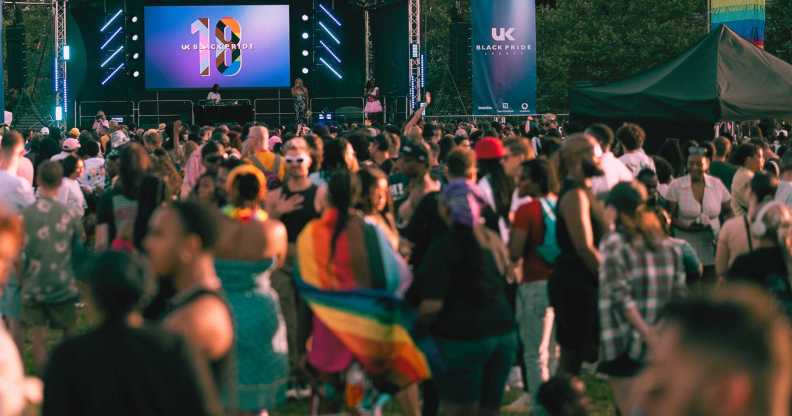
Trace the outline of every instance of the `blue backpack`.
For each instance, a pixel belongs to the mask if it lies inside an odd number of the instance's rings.
[[[551,265],[555,262],[561,251],[557,243],[556,234],[556,216],[555,211],[556,207],[556,203],[551,201],[546,198],[541,198],[540,200],[543,216],[544,227],[545,229],[543,242],[536,249],[541,258]]]

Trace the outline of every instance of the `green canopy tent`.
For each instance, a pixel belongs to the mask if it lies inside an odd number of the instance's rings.
[[[570,114],[573,119],[586,120],[643,120],[670,121],[710,125],[719,121],[736,121],[792,117],[792,65],[755,46],[742,38],[726,26],[721,26],[679,57],[630,78],[605,85],[572,88],[569,94]]]

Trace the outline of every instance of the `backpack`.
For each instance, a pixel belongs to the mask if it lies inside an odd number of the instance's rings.
[[[281,155],[276,153],[275,155],[275,159],[272,170],[267,169],[261,162],[255,154],[250,158],[251,162],[263,173],[267,180],[267,189],[272,190],[278,188],[282,185],[282,181],[280,180],[279,173],[281,162]]]
[[[545,198],[540,198],[540,204],[542,209],[544,226],[545,229],[543,243],[536,248],[537,252],[542,259],[549,264],[552,265],[560,254],[560,249],[557,243],[556,234],[556,214],[555,216],[556,203],[552,202]]]

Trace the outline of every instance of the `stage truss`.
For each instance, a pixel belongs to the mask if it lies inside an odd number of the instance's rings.
[[[55,112],[50,115],[51,120],[55,120],[58,126],[62,124],[68,109],[67,56],[64,56],[65,45],[67,46],[66,34],[67,22],[67,0],[37,0],[15,1],[4,1],[0,0],[0,4],[4,4],[12,6],[40,6],[49,7],[51,11],[52,21],[52,27],[54,35],[54,51],[56,56],[54,64],[53,75],[53,87],[56,93]]]
[[[421,51],[421,5],[420,0],[408,0],[408,13],[409,61],[409,102],[410,110],[413,111],[422,99],[423,79],[423,55]]]

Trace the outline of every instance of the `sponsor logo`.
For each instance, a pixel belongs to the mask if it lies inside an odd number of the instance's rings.
[[[513,42],[515,39],[513,35],[516,30],[514,27],[506,28],[498,28],[494,27],[491,29],[492,39],[496,41],[500,42],[508,40]]]
[[[488,43],[474,44],[474,51],[481,53],[485,56],[504,55],[525,55],[526,51],[532,51],[532,45],[518,42],[516,37],[517,33],[517,28],[513,27],[491,27],[491,36],[492,42]]]

